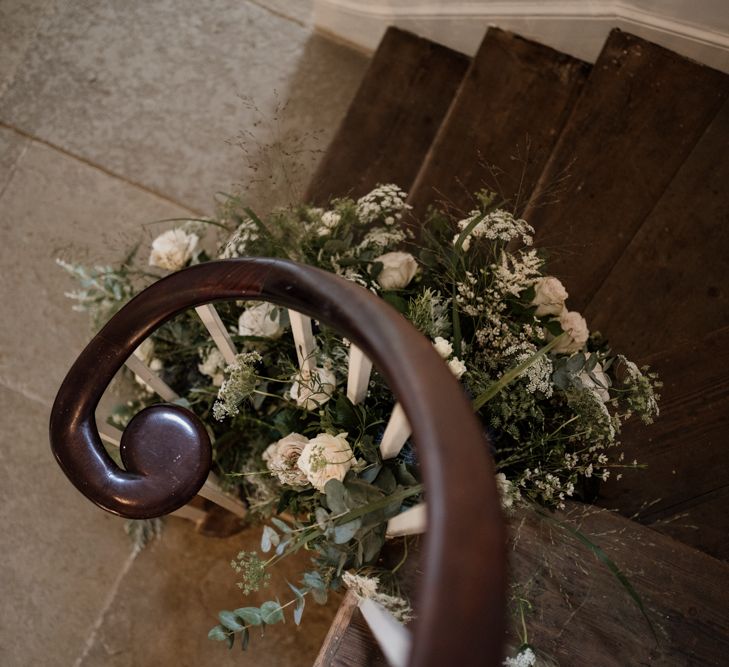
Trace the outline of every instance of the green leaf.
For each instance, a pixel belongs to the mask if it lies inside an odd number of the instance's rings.
[[[271,522],[283,532],[286,533],[291,533],[291,529],[285,522],[280,519],[276,517],[272,517]]]
[[[305,572],[303,576],[304,584],[313,590],[324,591],[326,588],[325,584],[319,572],[313,571],[315,572]]]
[[[363,552],[363,558],[364,564],[370,563],[376,559],[385,543],[384,534],[384,530],[381,528],[375,528],[366,533],[366,534],[361,541]]]
[[[263,530],[261,541],[261,549],[264,553],[268,553],[271,550],[272,546],[279,546],[280,538],[278,534],[274,529],[266,525]]]
[[[297,596],[297,600],[294,611],[293,615],[294,621],[297,626],[301,624],[303,614],[305,605],[305,598],[302,596]]]
[[[222,625],[229,630],[236,632],[241,631],[244,627],[238,620],[236,616],[235,612],[227,611],[221,611],[218,615]]]
[[[234,610],[234,614],[244,622],[247,626],[257,626],[261,625],[262,621],[261,613],[259,609],[255,607],[247,607]]]
[[[284,615],[280,604],[275,601],[267,601],[262,604],[260,610],[262,619],[265,624],[272,625],[284,621]]]
[[[392,292],[383,292],[381,296],[383,300],[387,302],[402,314],[407,313],[408,307],[407,301],[398,295]]]
[[[335,544],[344,544],[350,541],[358,531],[362,524],[362,520],[359,518],[341,525],[334,526],[334,540]]]
[[[393,473],[389,467],[384,467],[375,481],[375,485],[385,493],[389,495],[394,492],[397,486],[397,482]]]
[[[228,634],[225,629],[222,625],[217,625],[210,630],[208,634],[208,639],[216,641],[228,641]]]
[[[335,479],[331,479],[325,484],[325,489],[327,504],[332,512],[336,514],[340,514],[348,511],[350,508],[348,504],[348,493],[344,485],[339,481]]]

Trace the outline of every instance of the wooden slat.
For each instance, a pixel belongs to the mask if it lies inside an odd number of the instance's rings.
[[[207,304],[195,308],[198,315],[210,334],[218,349],[221,353],[227,364],[233,364],[237,353],[235,346],[231,338],[215,308],[212,304]]]
[[[177,393],[172,389],[154,372],[142,361],[136,355],[132,354],[127,359],[125,364],[131,371],[137,375],[156,393],[164,400],[170,402],[176,401],[179,397]]]
[[[647,427],[635,420],[625,425],[621,436],[627,461],[635,459],[648,466],[647,470],[615,470],[624,474],[621,481],[611,480],[601,488],[601,504],[656,527],[718,557],[729,558],[729,513],[725,511],[707,511],[704,504],[716,505],[715,499],[722,489],[729,489],[729,462],[727,455],[729,418],[729,327],[669,351],[642,359],[661,374],[664,385],[661,391],[661,414],[656,423]]]
[[[615,30],[610,35],[540,180],[525,217],[536,227],[536,246],[550,250],[548,269],[563,280],[570,294],[570,309],[583,311],[701,136],[729,93],[729,77],[634,36]]]
[[[461,215],[475,207],[473,193],[484,188],[497,192],[518,211],[530,195],[589,72],[589,66],[583,62],[547,47],[495,28],[490,27],[479,49],[414,183],[409,201],[417,214],[423,214],[430,203],[442,201]]]
[[[421,503],[410,508],[404,512],[394,517],[388,521],[386,532],[386,537],[391,538],[409,535],[421,534],[425,532],[427,525],[427,508],[425,503]]]
[[[411,428],[401,404],[397,403],[394,407],[382,438],[380,445],[380,451],[383,459],[394,458],[400,451],[412,432]]]
[[[364,354],[360,349],[351,344],[350,349],[348,371],[347,394],[348,399],[354,404],[358,404],[365,400],[367,394],[372,367],[372,363]]]
[[[321,205],[326,204],[332,196],[362,196],[380,183],[392,182],[408,190],[452,100],[469,62],[467,56],[395,28],[389,28],[373,58],[356,95],[336,135],[310,183],[304,200]]]
[[[405,667],[410,650],[411,642],[411,636],[406,627],[391,615],[384,607],[370,599],[365,598],[359,601],[359,608],[368,624],[377,642],[391,667]]]
[[[297,354],[300,370],[312,372],[316,367],[316,343],[312,331],[312,324],[310,318],[295,311],[289,309],[288,313]]]
[[[678,172],[661,199],[645,221],[596,294],[586,312],[587,320],[591,327],[606,334],[614,348],[631,357],[640,358],[702,338],[708,332],[729,326],[729,152],[729,101],[722,108]]]
[[[194,523],[200,523],[204,521],[207,515],[207,513],[202,509],[190,505],[186,505],[181,508],[171,513],[170,515],[179,518],[191,521]]]

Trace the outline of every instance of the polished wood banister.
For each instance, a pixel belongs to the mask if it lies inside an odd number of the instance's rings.
[[[416,596],[417,616],[409,665],[420,667],[440,667],[445,664],[491,666],[500,664],[504,628],[505,572],[505,533],[488,445],[481,426],[458,382],[427,340],[398,312],[367,290],[330,273],[285,260],[256,258],[218,261],[197,265],[163,278],[135,297],[107,323],[76,360],[58,392],[51,415],[50,435],[53,452],[66,475],[89,499],[110,512],[133,518],[153,517],[172,512],[187,503],[203,485],[211,464],[210,442],[204,426],[192,412],[176,405],[163,404],[146,408],[131,420],[122,437],[121,454],[125,470],[118,467],[105,452],[93,417],[105,388],[137,346],[165,321],[189,308],[216,301],[247,299],[265,300],[315,318],[336,329],[372,360],[389,384],[411,423],[428,496],[423,571]]]

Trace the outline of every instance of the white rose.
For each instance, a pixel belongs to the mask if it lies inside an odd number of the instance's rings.
[[[599,361],[589,375],[587,371],[583,370],[578,377],[581,383],[585,389],[595,392],[600,397],[603,402],[607,402],[611,399],[608,389],[610,386],[610,380],[608,376],[604,371]],[[586,354],[586,360],[589,360],[591,354]]]
[[[564,332],[568,334],[567,338],[559,342],[553,349],[554,352],[559,353],[571,354],[578,351],[583,348],[589,337],[589,331],[585,320],[577,311],[568,311],[564,310],[560,315],[559,320],[560,325]]]
[[[452,354],[453,350],[452,344],[447,340],[441,337],[435,337],[433,344],[437,352],[441,358],[446,359]]]
[[[464,363],[456,357],[448,361],[448,366],[451,371],[457,379],[460,379],[467,369]]]
[[[213,348],[202,363],[198,365],[198,372],[211,378],[214,386],[220,387],[224,379],[224,370],[226,366],[225,360],[222,354],[217,348]]]
[[[152,242],[149,264],[170,271],[182,269],[192,256],[199,240],[197,235],[187,233],[181,229],[174,229],[163,233]]]
[[[255,336],[275,339],[280,337],[284,331],[284,327],[281,323],[281,309],[271,303],[263,302],[247,307],[239,317],[238,325],[239,335],[244,336]]]
[[[538,318],[547,315],[559,315],[565,307],[565,302],[568,297],[568,294],[562,283],[555,277],[549,276],[540,279],[534,284],[535,292],[535,296],[531,303],[537,306],[535,314]]]
[[[396,251],[383,254],[373,261],[382,263],[383,267],[376,280],[383,289],[388,290],[401,289],[407,286],[416,274],[418,269],[418,265],[414,257],[409,253]]]
[[[306,475],[298,466],[298,462],[303,451],[310,439],[297,433],[292,433],[272,444],[264,452],[262,457],[267,467],[279,480],[283,484],[294,486],[306,486],[308,482]]]
[[[331,397],[336,387],[336,378],[333,372],[325,368],[319,367],[314,370],[313,377],[309,371],[303,371],[295,376],[293,384],[290,391],[291,398],[295,400],[298,405],[310,411],[315,409],[327,402]]]
[[[303,450],[298,460],[298,467],[305,474],[307,479],[314,487],[323,492],[327,482],[332,479],[342,481],[354,462],[354,454],[346,439],[346,433],[341,433],[336,436],[323,433],[310,440]]]

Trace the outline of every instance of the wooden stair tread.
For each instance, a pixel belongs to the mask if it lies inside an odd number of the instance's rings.
[[[540,180],[525,217],[536,227],[535,246],[550,249],[549,269],[569,286],[571,309],[583,311],[729,94],[729,77],[632,35],[614,29],[610,34]],[[545,199],[554,202],[544,206]]]
[[[640,358],[702,337],[708,332],[729,326],[729,190],[729,101],[723,106],[621,256],[587,308],[586,315],[591,326],[608,334],[612,344],[630,357]]]
[[[467,56],[399,29],[389,28],[374,56],[344,120],[317,169],[305,196],[305,201],[324,206],[332,197],[347,196],[360,197],[380,183],[392,182],[407,190],[411,185],[471,60]]]
[[[512,546],[510,550],[512,580],[526,584],[513,593],[529,601],[534,611],[527,613],[530,630],[529,642],[564,665],[599,665],[603,667],[633,665],[723,665],[729,646],[729,565],[612,512],[579,503],[569,503],[566,511],[545,517],[531,509],[519,509],[510,519]],[[338,627],[327,639],[315,667],[385,665],[375,640],[355,606],[353,595],[338,612]],[[560,521],[580,530],[620,568],[642,600],[659,641],[654,640],[649,625],[622,585],[593,552],[559,527]],[[520,646],[520,619],[512,618],[509,639],[511,646]]]
[[[635,419],[624,426],[621,438],[627,462],[635,459],[648,466],[647,470],[623,470],[623,479],[618,482],[611,480],[601,488],[601,504],[638,520],[722,559],[729,559],[729,512],[729,475],[726,446],[729,429],[729,331],[728,327],[666,351],[642,359],[660,373],[664,385],[661,391],[661,414],[655,423],[647,427]]]
[[[498,192],[518,209],[521,201],[530,195],[589,72],[589,65],[552,49],[496,28],[489,28],[417,177],[409,199],[416,215],[424,213],[429,204],[441,200],[460,213],[466,213],[473,208],[473,192],[485,188]]]
[[[691,665],[725,665],[729,646],[729,565],[614,513],[570,502],[567,512],[556,517],[568,516],[624,573],[642,600],[657,634],[657,643],[638,608],[615,577],[590,551],[575,540],[561,539],[564,531],[530,511],[519,513],[512,522],[518,538],[512,562],[517,581],[529,582],[526,590],[520,591],[534,606],[535,612],[529,618],[531,643],[566,665],[599,665],[603,667],[634,665],[672,665],[683,667]]]

